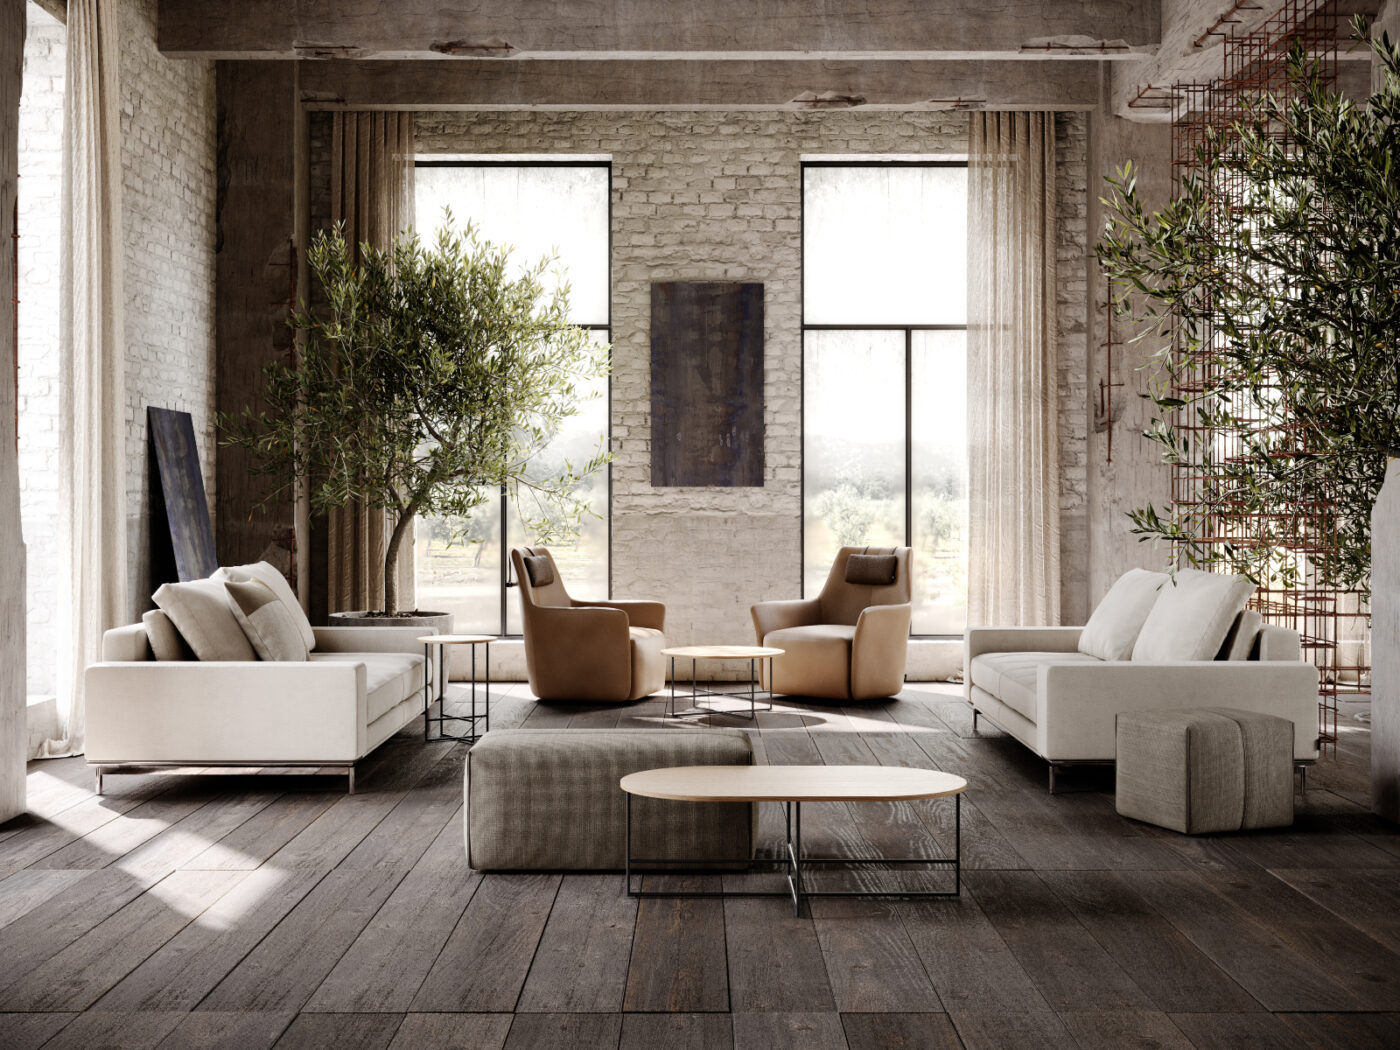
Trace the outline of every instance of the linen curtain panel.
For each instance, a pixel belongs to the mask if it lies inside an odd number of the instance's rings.
[[[61,469],[66,488],[60,509],[61,547],[68,552],[59,621],[70,627],[62,636],[57,685],[60,706],[67,701],[63,738],[43,744],[42,758],[82,753],[84,728],[83,669],[101,657],[102,632],[124,622],[129,613],[125,503],[126,475],[121,151],[118,68],[119,42],[116,5],[100,0],[68,0],[63,180],[61,366],[64,381],[60,404]]]
[[[1053,113],[1000,112],[971,114],[968,181],[968,256],[969,624],[1053,625],[1059,622],[1060,564],[1056,340],[1055,165]]]
[[[383,250],[413,221],[413,114],[388,112],[343,112],[332,115],[331,221],[344,224],[344,235],[357,258],[361,243]],[[328,612],[384,609],[383,561],[392,527],[385,513],[357,505],[331,511],[327,516]],[[401,609],[416,608],[411,538],[399,564],[399,592]]]

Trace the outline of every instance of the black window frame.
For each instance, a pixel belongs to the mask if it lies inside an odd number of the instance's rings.
[[[855,160],[814,160],[801,162],[799,227],[801,244],[800,249],[799,294],[802,316],[801,364],[799,369],[802,464],[800,486],[801,524],[799,528],[799,561],[801,577],[800,593],[806,597],[805,529],[807,505],[806,498],[806,385],[807,333],[823,331],[859,332],[894,331],[904,334],[904,544],[912,547],[913,537],[912,389],[913,333],[921,331],[967,331],[967,324],[816,324],[806,323],[805,279],[807,250],[806,211],[807,170],[817,168],[968,168],[968,160],[937,159],[921,160],[871,158]],[[921,634],[911,632],[911,638],[937,640],[961,639],[963,634]]]
[[[608,185],[607,202],[607,319],[605,323],[583,324],[576,326],[589,332],[602,331],[610,346],[612,339],[613,274],[613,164],[611,160],[554,158],[511,159],[507,157],[440,160],[425,159],[423,154],[414,158],[414,169],[433,168],[606,168]],[[500,488],[501,510],[499,526],[500,548],[500,599],[497,637],[504,639],[521,638],[521,633],[507,633],[510,593],[516,586],[509,557],[509,511],[506,486]],[[607,531],[607,597],[611,599],[613,588],[613,481],[612,466],[610,461],[605,468],[607,475],[607,508],[604,520]],[[610,368],[605,391],[607,423],[606,437],[608,450],[613,449],[612,381]]]

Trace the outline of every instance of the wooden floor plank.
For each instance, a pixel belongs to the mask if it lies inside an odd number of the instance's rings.
[[[107,867],[208,804],[214,795],[206,790],[183,789],[170,791],[138,806],[89,832],[79,839],[35,862],[34,867],[95,869]]]
[[[1272,871],[1273,875],[1394,952],[1400,952],[1400,870],[1279,869]]]
[[[835,1011],[836,1005],[819,940],[810,918],[793,916],[787,899],[734,899],[724,901],[725,925],[731,1004],[733,1012],[795,1013]],[[737,881],[725,876],[726,889],[740,888]]]
[[[88,1011],[77,1017],[43,1046],[46,1050],[153,1050],[180,1022],[185,1015],[174,1013],[119,1013],[96,1011]]]
[[[841,1016],[844,1033],[849,1050],[962,1050],[963,1045],[949,1017],[942,1013],[848,1013]]]
[[[412,1011],[462,1011],[509,1012],[514,1010],[560,883],[559,875],[536,874],[532,875],[496,875],[484,879],[412,1001]]]
[[[390,1046],[390,1050],[502,1050],[514,1016],[508,1013],[482,1014],[409,1013],[405,1016]]]
[[[1284,1013],[1275,1015],[1296,1032],[1313,1050],[1393,1050],[1400,1041],[1400,1013]]]
[[[1228,1014],[1180,1013],[1171,1015],[1171,1020],[1188,1038],[1195,1050],[1240,1050],[1243,1046],[1253,1050],[1311,1050],[1303,1039],[1292,1029],[1277,1017],[1268,1013]]]
[[[192,1010],[324,879],[324,873],[307,869],[280,870],[267,868],[253,871],[210,907],[199,920],[188,925],[109,991],[97,1005],[97,1009],[117,1011]]]
[[[230,1012],[199,1011],[187,1015],[159,1045],[159,1050],[270,1050],[294,1020],[295,1015],[289,1012]]]
[[[967,873],[966,883],[979,905],[1053,1010],[1149,1008],[1153,1005],[1147,996],[1089,934],[1034,872],[978,872]]]
[[[1122,1050],[1133,1047],[1151,1048],[1155,1050],[1193,1050],[1193,1045],[1166,1013],[1159,1011],[1083,1011],[1061,1013],[1061,1019],[1080,1046],[1081,1050]]]
[[[85,1010],[244,878],[247,872],[174,872],[36,968],[0,990],[0,1009],[27,1010]]]
[[[0,1013],[0,1045],[4,1045],[7,1050],[37,1050],[79,1015],[74,1013]]]
[[[687,898],[648,898],[640,899],[629,967],[624,1009],[628,1011],[663,1011],[686,1012],[729,1011],[730,1003],[725,944],[724,905],[720,900]],[[691,892],[706,892],[720,889],[719,877],[648,876],[641,882],[644,889],[673,889]]]
[[[1040,872],[1040,877],[1161,1012],[1245,1012],[1263,1010],[1258,1002],[1137,895],[1118,874],[1110,872]]]
[[[813,899],[808,904],[838,1009],[842,1012],[942,1012],[942,1005],[901,921],[895,903],[874,900]]]
[[[730,1015],[715,1013],[625,1013],[623,1019],[619,1050],[658,1050],[733,1050],[733,1028]]]
[[[363,871],[333,871],[327,874],[257,946],[214,989],[201,1003],[199,1009],[280,1011],[299,1010],[348,949],[402,879],[404,873],[374,869]]]
[[[88,877],[89,872],[78,869],[63,870],[49,869],[24,869],[0,881],[0,927],[4,927],[82,879]]]
[[[467,864],[465,849],[464,806],[459,804],[447,820],[442,829],[416,864],[417,868],[439,872],[445,879],[450,871],[456,873],[458,877],[464,877],[470,870]]]
[[[1360,1003],[1327,972],[1280,943],[1276,937],[1210,888],[1200,872],[1155,872],[1133,871],[1120,874],[1124,881],[1138,894],[1268,1010],[1358,1010]]]
[[[966,1050],[1080,1050],[1077,1042],[1053,1010],[1027,1008],[1013,1011],[950,1011],[949,1016]]]
[[[159,877],[188,864],[241,826],[273,802],[276,795],[244,794],[225,792],[216,796],[205,805],[127,853],[116,862],[125,871]]]
[[[411,870],[342,957],[302,1010],[307,1012],[384,1012],[405,1013],[481,882],[481,875],[442,879],[435,871]]]
[[[461,805],[463,792],[463,772],[466,750],[454,750],[431,769],[338,866],[345,868],[387,867],[411,868],[432,844]]]
[[[377,792],[342,796],[269,858],[266,863],[274,867],[287,868],[303,867],[328,870],[339,865],[406,795],[406,790],[391,792]]]
[[[620,878],[615,875],[565,875],[537,948],[518,1005],[520,1011],[546,1013],[620,1012],[625,995],[630,951],[637,918],[637,900],[623,893]]]
[[[184,867],[207,869],[252,869],[258,867],[300,833],[344,794],[339,792],[314,792],[290,791],[281,795],[235,830],[188,861]]]
[[[297,1016],[275,1045],[276,1050],[385,1050],[390,1044],[402,1019],[401,1015],[389,1014],[302,1014]]]
[[[20,974],[33,970],[145,892],[154,880],[137,878],[118,870],[92,872],[58,893],[48,901],[31,909],[19,919],[0,929],[0,958],[5,962],[7,973]]]
[[[820,1013],[737,1013],[733,1015],[734,1039],[734,1050],[846,1050],[847,1042],[842,1028],[840,1015],[834,1012]]]
[[[505,1043],[505,1050],[594,1050],[616,1047],[620,1039],[621,1017],[620,1013],[516,1013]]]

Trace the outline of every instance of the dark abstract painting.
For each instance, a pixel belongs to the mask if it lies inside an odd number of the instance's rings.
[[[764,475],[764,395],[763,384],[764,304],[762,283],[706,282],[653,282],[651,304],[652,486],[763,486]]]
[[[153,586],[164,582],[196,580],[209,576],[218,566],[192,417],[186,412],[148,406],[148,428],[150,448],[154,461],[152,475],[151,569]],[[162,517],[168,524],[168,531],[160,528]]]

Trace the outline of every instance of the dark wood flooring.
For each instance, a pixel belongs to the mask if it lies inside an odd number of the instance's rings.
[[[344,795],[342,778],[281,772],[115,775],[100,799],[81,759],[31,764],[30,815],[0,827],[0,1048],[276,1048],[536,1050],[542,1048],[837,1050],[989,1048],[1352,1050],[1400,1046],[1400,830],[1368,815],[1368,732],[1344,712],[1340,753],[1316,767],[1292,829],[1190,838],[1118,818],[1105,770],[1082,770],[1065,778],[1077,791],[1048,796],[1044,764],[993,729],[976,734],[955,686],[913,686],[895,701],[839,708],[785,704],[760,718],[757,742],[767,763],[873,763],[944,768],[965,776],[963,897],[927,902],[819,900],[799,919],[781,900],[631,900],[616,875],[477,875],[466,868],[462,839],[462,744],[421,742],[421,726],[408,728],[361,764],[359,794]],[[804,814],[810,849],[947,849],[951,842],[951,806],[941,803],[809,806]],[[493,705],[493,725],[631,727],[660,725],[661,702],[602,708],[536,704],[521,685],[502,687]],[[763,818],[771,842],[777,810]]]

